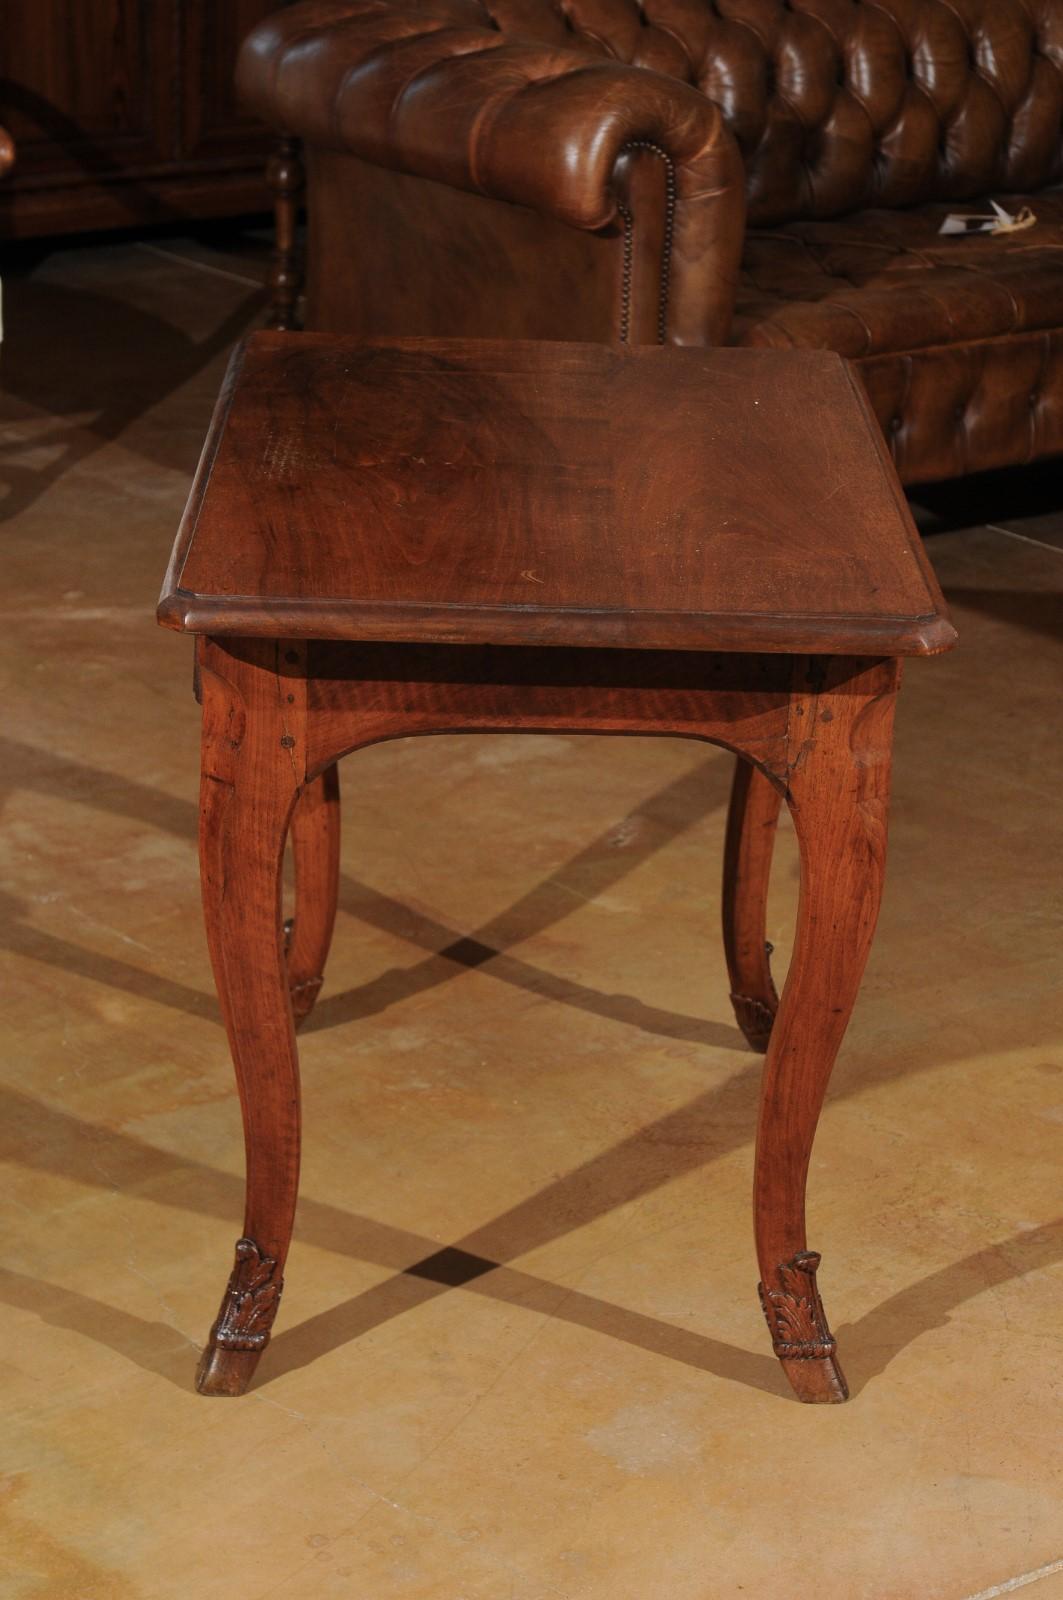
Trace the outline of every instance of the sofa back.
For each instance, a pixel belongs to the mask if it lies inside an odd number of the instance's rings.
[[[898,207],[934,200],[959,201],[992,193],[1031,192],[1063,178],[1063,0],[642,0],[482,0],[493,22],[502,32],[577,47],[683,78],[719,104],[738,140],[746,163],[750,220],[763,226],[799,217],[832,217],[866,206]]]

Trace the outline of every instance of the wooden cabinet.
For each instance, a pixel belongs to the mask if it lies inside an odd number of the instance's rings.
[[[0,34],[0,118],[17,142],[17,162],[0,193],[0,237],[11,238],[233,214],[267,209],[270,199],[263,176],[270,136],[238,109],[231,80],[240,40],[262,17],[279,8],[278,0],[25,0],[6,7]]]

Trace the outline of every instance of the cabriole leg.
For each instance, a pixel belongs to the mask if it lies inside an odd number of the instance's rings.
[[[815,1281],[820,1257],[806,1247],[805,1188],[812,1143],[829,1076],[852,1010],[878,916],[884,874],[893,712],[898,675],[896,662],[836,661],[811,665],[811,673],[828,671],[830,677],[801,703],[802,750],[791,771],[788,797],[800,847],[802,876],[794,953],[772,1032],[764,1073],[756,1151],[755,1219],[761,1299],[777,1355],[799,1399],[813,1403],[844,1401],[848,1392]]]
[[[758,768],[740,757],[736,763],[728,813],[723,872],[723,934],[732,1001],[737,1022],[752,1049],[766,1052],[778,1003],[770,966],[771,947],[766,940],[767,901],[774,840],[783,795]]]
[[[295,1024],[298,1028],[311,1011],[321,988],[336,916],[339,867],[340,825],[338,766],[333,765],[305,787],[293,813],[290,831],[295,873],[295,915],[285,926],[288,975]]]
[[[283,646],[238,641],[232,648],[208,640],[202,654],[203,731],[200,828],[201,879],[208,943],[239,1089],[245,1134],[247,1181],[243,1234],[237,1245],[235,1264],[197,1374],[197,1388],[206,1395],[239,1395],[245,1391],[268,1339],[280,1296],[297,1195],[300,1139],[298,1065],[281,925],[282,860],[286,833],[297,794],[298,714],[285,710],[290,686],[281,667]]]

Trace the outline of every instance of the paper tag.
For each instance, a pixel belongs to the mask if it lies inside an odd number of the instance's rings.
[[[1021,231],[1033,225],[1037,218],[1029,206],[1024,206],[1016,215],[1012,215],[995,201],[991,200],[992,213],[972,214],[953,213],[946,216],[939,230],[940,235],[1003,234]]]

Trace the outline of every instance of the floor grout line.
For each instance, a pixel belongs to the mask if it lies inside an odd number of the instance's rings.
[[[138,248],[172,262],[203,272],[258,289],[264,290],[266,286],[263,281],[238,274],[230,270],[218,267],[144,241],[138,241]]]
[[[995,524],[986,524],[985,527],[990,531],[998,532],[1006,536],[1011,537],[1063,556],[1063,549],[1055,545]]]
[[[969,1596],[965,1600],[993,1600],[997,1597],[1007,1594],[1034,1583],[1041,1578],[1063,1570],[1063,1557],[1048,1563],[1037,1569],[1008,1580]]]

